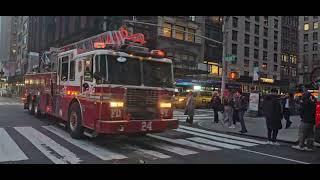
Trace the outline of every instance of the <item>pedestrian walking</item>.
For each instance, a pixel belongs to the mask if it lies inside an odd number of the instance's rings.
[[[218,112],[223,110],[223,107],[221,101],[221,97],[220,99],[219,95],[217,91],[214,91],[213,94],[211,101],[212,106],[214,113],[214,123],[218,123],[219,121],[219,117]]]
[[[244,114],[247,110],[248,106],[248,102],[247,98],[243,95],[241,90],[239,90],[235,93],[234,100],[234,110],[236,111],[238,119],[241,125],[241,130],[238,132],[242,133],[246,133],[248,132],[246,128],[246,126],[244,120]]]
[[[186,103],[185,114],[185,115],[189,115],[188,116],[186,120],[186,124],[187,123],[191,125],[193,124],[193,120],[194,112],[195,107],[194,96],[193,92],[189,92],[188,95]]]
[[[294,103],[295,105],[293,95],[292,93],[289,94],[287,94],[282,100],[282,107],[284,119],[286,120],[286,124],[285,128],[287,129],[291,126],[292,122],[293,121],[290,121],[291,112],[292,112],[294,108]]]
[[[280,99],[277,98],[277,91],[276,89],[272,89],[270,94],[266,96],[263,102],[262,108],[264,116],[265,116],[268,133],[268,144],[277,145],[279,145],[278,141],[277,143],[277,139],[278,131],[282,128],[282,124],[281,121],[283,117],[281,109],[281,104]]]
[[[229,95],[225,96],[223,100],[224,110],[224,121],[225,123],[227,118],[228,120],[228,127],[231,128],[235,128],[235,125],[233,123],[233,108],[234,104],[233,99],[230,93]]]
[[[302,104],[300,113],[301,121],[299,128],[298,137],[299,144],[295,146],[291,147],[300,150],[304,150],[311,151],[313,150],[314,130],[316,112],[316,105],[315,98],[308,92],[306,92],[302,99]],[[309,140],[306,145],[305,144],[305,140]]]

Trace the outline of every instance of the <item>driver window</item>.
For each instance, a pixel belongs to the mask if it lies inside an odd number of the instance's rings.
[[[93,80],[93,67],[92,58],[91,56],[87,56],[89,57],[85,58],[84,63],[84,81],[88,81],[92,82]]]
[[[67,81],[68,79],[68,70],[69,60],[68,56],[66,56],[62,58],[61,61],[61,81]]]

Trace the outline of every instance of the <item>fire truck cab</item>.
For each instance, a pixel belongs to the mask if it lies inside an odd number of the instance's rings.
[[[172,105],[174,90],[173,69],[171,60],[163,57],[165,53],[157,50],[151,51],[146,47],[131,45],[119,50],[107,49],[102,43],[96,43],[91,51],[84,51],[80,49],[74,49],[59,53],[56,60],[51,65],[51,71],[42,73],[30,73],[25,75],[25,82],[26,92],[24,100],[25,108],[32,114],[39,116],[48,115],[60,119],[65,122],[70,134],[74,138],[81,138],[83,134],[90,134],[95,136],[99,134],[142,134],[160,132],[170,129],[174,129],[178,127],[178,120],[173,118],[173,109]]]

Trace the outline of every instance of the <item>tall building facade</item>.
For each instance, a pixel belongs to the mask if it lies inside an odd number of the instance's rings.
[[[295,88],[298,84],[298,75],[297,73],[299,53],[298,50],[298,42],[299,44],[298,37],[299,17],[297,16],[281,16],[282,21],[281,22],[281,65],[280,69],[281,83],[283,89],[291,90]]]
[[[17,28],[17,73],[18,75],[22,75],[26,73],[27,72],[28,58],[28,54],[29,50],[28,47],[29,23],[29,16],[18,16],[18,18],[17,23],[18,21]]]
[[[232,55],[236,57],[236,61],[228,62],[228,80],[244,84],[241,88],[245,91],[249,91],[252,89],[258,89],[264,92],[268,92],[272,88],[279,88],[278,81],[280,80],[281,46],[281,22],[282,20],[280,16],[230,16],[226,23],[226,27],[227,35],[225,40],[226,44],[225,50],[227,55],[231,56]],[[253,82],[254,68],[257,67],[260,79],[259,82]]]
[[[310,74],[315,67],[319,67],[320,65],[319,46],[320,39],[319,34],[319,23],[320,17],[318,16],[299,16],[299,53],[300,59],[298,67],[299,67],[299,83],[305,85],[307,85],[311,83],[310,76]]]

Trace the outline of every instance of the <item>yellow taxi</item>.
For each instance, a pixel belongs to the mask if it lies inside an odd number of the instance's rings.
[[[210,91],[197,91],[199,92],[194,92],[195,96],[195,108],[208,108],[210,107],[210,103],[212,96],[212,92]],[[182,92],[175,96],[175,100],[173,104],[175,108],[181,109],[185,108],[188,92]]]

